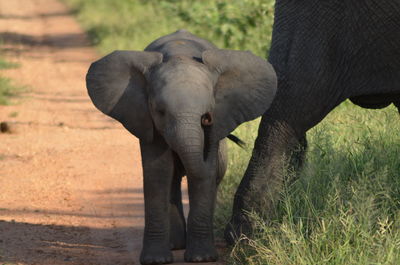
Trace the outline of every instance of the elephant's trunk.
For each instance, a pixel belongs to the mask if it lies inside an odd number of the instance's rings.
[[[209,175],[211,171],[209,160],[211,157],[209,156],[210,150],[210,140],[208,136],[207,129],[205,131],[201,124],[201,114],[185,114],[185,117],[179,117],[178,121],[174,125],[169,131],[170,132],[164,134],[168,143],[171,147],[178,155],[185,169],[188,176],[200,176]]]
[[[181,124],[177,126],[177,145],[175,149],[179,156],[185,168],[187,175],[195,175],[204,174],[206,169],[205,167],[204,154],[205,138],[203,129],[200,123],[200,116],[193,123],[187,122],[185,124]]]
[[[190,210],[187,223],[188,241],[195,240],[196,237],[202,240],[208,239],[205,244],[213,245],[213,214],[215,202],[216,190],[217,164],[214,153],[215,148],[212,148],[210,138],[207,129],[203,129],[200,121],[201,115],[189,120],[193,122],[190,122],[186,119],[185,123],[179,123],[176,127],[176,145],[169,143],[170,145],[178,155],[185,169],[188,181],[189,199]]]

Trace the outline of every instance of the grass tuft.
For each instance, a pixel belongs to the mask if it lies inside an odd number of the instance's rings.
[[[0,70],[2,69],[6,69],[15,68],[19,67],[19,64],[18,63],[10,62],[7,61],[2,58],[0,58]]]
[[[6,105],[10,104],[10,98],[16,96],[21,90],[21,88],[14,85],[10,79],[0,76],[0,105]]]
[[[9,98],[16,95],[20,89],[19,87],[13,85],[11,80],[0,75],[0,105],[6,105],[10,103]],[[0,57],[0,70],[5,69],[7,69],[19,67],[19,64],[7,61]],[[1,46],[1,42],[0,40],[0,44]]]

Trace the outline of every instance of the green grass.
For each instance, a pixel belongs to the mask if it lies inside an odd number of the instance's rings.
[[[20,114],[18,112],[12,112],[7,116],[11,118],[15,118]]]
[[[19,64],[7,61],[2,58],[0,58],[0,70],[2,69],[6,69],[18,67],[19,65]]]
[[[10,104],[10,98],[16,95],[20,89],[20,88],[14,85],[11,80],[0,75],[0,105],[5,105]],[[0,70],[3,69],[18,67],[18,64],[9,62],[0,57]]]
[[[2,76],[1,77],[1,72],[0,75],[0,105],[5,105],[10,104],[10,97],[15,96],[21,88],[18,87],[13,84],[11,80]],[[11,62],[8,61],[1,57],[1,50],[0,53],[0,70],[14,68],[19,67],[19,64]],[[1,49],[2,42],[0,39],[0,47]]]
[[[382,110],[364,110],[345,101],[308,134],[309,147],[305,165],[299,179],[282,191],[276,217],[267,226],[260,216],[252,215],[257,224],[255,236],[236,245],[230,255],[228,264],[274,264],[278,265],[351,264],[400,264],[400,123],[398,111],[392,106]],[[140,50],[156,38],[180,28],[185,28],[200,36],[209,39],[220,47],[250,50],[261,56],[267,55],[271,34],[273,1],[265,0],[224,1],[160,0],[137,1],[131,0],[112,1],[100,0],[65,0],[73,7],[80,22],[89,33],[93,42],[103,54],[116,49],[129,49]],[[234,133],[250,145],[245,151],[230,143],[228,172],[219,189],[215,221],[217,235],[221,236],[222,232],[231,212],[233,194],[247,165],[257,130],[258,120],[241,125]]]
[[[21,89],[20,87],[14,85],[12,81],[10,79],[0,76],[0,105],[6,105],[10,104],[10,98],[16,96]]]
[[[348,102],[344,102],[337,108],[322,122],[308,133],[309,146],[305,167],[298,180],[284,189],[278,210],[278,216],[268,227],[259,216],[253,214],[257,229],[255,236],[249,240],[245,240],[232,250],[230,263],[235,264],[361,264],[400,264],[400,131],[399,114],[394,106],[381,110],[366,110],[355,106]],[[220,189],[216,221],[220,233],[227,221],[230,213],[233,195],[239,178],[243,173],[251,153],[236,148],[231,145],[231,158],[228,173]],[[253,141],[258,123],[254,123],[252,129],[240,127],[236,133],[248,141]]]

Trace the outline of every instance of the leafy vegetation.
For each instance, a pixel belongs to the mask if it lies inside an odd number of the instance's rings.
[[[364,110],[346,101],[338,107],[322,122],[308,133],[309,146],[306,163],[299,179],[283,190],[276,217],[267,226],[260,216],[252,215],[258,226],[254,237],[242,241],[233,248],[228,263],[233,264],[286,264],[290,265],[313,264],[400,264],[400,124],[398,111],[392,106],[382,110]],[[250,50],[263,57],[268,53],[273,17],[273,0],[219,0],[213,1],[175,0],[145,1],[123,0],[119,1],[95,0],[65,0],[76,12],[78,18],[102,53],[106,53],[116,49],[130,49],[141,50],[157,37],[170,33],[180,28],[185,28],[198,35],[210,40],[220,47]],[[217,233],[220,237],[231,212],[233,195],[249,160],[259,120],[241,125],[234,133],[251,145],[246,150],[230,144],[229,152],[230,160],[227,174],[220,187],[215,220]]]
[[[127,49],[142,50],[152,41],[159,37],[173,32],[180,28],[184,28],[199,36],[211,40],[220,47],[235,49],[247,49],[258,55],[265,57],[270,42],[273,17],[273,0],[242,0],[222,1],[207,0],[199,1],[189,0],[185,1],[169,0],[158,1],[154,0],[144,1],[126,0],[122,1],[90,0],[65,0],[76,12],[78,18],[89,34],[94,44],[98,46],[101,52],[106,53],[116,49]]]
[[[177,27],[174,25],[181,25],[179,18],[165,16],[162,10],[155,7],[155,3],[145,1],[127,0],[122,1],[92,0],[66,0],[76,12],[79,20],[88,33],[93,43],[97,45],[99,49],[102,53],[107,53],[117,49],[125,49],[142,50],[152,41],[161,36],[175,31]]]
[[[256,54],[265,57],[270,42],[273,18],[273,10],[274,1],[247,0],[219,1],[212,0],[200,1],[178,1],[174,0],[166,1],[161,1],[152,0],[168,13],[178,16],[182,21],[184,26],[196,34],[212,41],[219,46],[232,49],[249,49]]]

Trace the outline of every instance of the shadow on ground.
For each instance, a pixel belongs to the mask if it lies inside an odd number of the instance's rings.
[[[144,208],[142,198],[142,188],[124,188],[122,189],[111,189],[100,191],[82,191],[89,194],[89,200],[94,201],[97,209],[111,207],[114,211],[104,214],[98,214],[96,210],[84,208],[78,211],[34,209],[16,209],[0,208],[0,216],[7,216],[7,221],[0,221],[0,264],[29,264],[52,265],[57,264],[112,265],[131,265],[138,261],[138,256],[142,243],[142,224],[138,224],[137,220],[142,220]],[[118,225],[118,220],[123,220],[126,226],[113,225],[105,228],[97,228],[74,225],[73,222],[79,222],[80,218],[92,219],[94,224],[102,219],[108,219],[107,223],[113,223],[113,219]],[[76,218],[67,218],[72,225],[38,224],[26,222],[18,220],[28,220],[32,217],[48,218],[49,222],[60,219],[71,216]],[[182,250],[174,253],[177,262],[183,262]],[[11,221],[10,217],[16,219]]]
[[[130,235],[133,237],[139,233],[133,228],[128,228],[124,227],[104,229],[96,229],[84,227],[34,224],[10,221],[10,222],[0,221],[0,261],[6,264],[10,263],[25,264],[38,264],[45,265],[50,264],[110,264],[109,261],[113,259],[113,264],[134,264],[134,258],[131,254],[132,250],[126,245],[121,245],[121,241],[119,237]],[[98,240],[97,241],[92,238],[93,233]],[[137,238],[132,240],[142,240]],[[102,260],[101,257],[107,257]]]
[[[5,44],[20,44],[30,46],[49,46],[61,49],[66,48],[89,47],[90,43],[84,33],[78,34],[74,33],[66,34],[59,34],[43,36],[37,36],[17,33],[11,32],[0,32],[0,40]]]
[[[122,264],[127,265],[134,264],[135,256],[141,245],[143,224],[137,222],[142,219],[143,203],[141,199],[142,189],[117,189],[119,190],[86,191],[89,200],[94,202],[87,206],[75,211],[62,210],[32,209],[27,208],[17,209],[0,208],[0,219],[5,216],[8,221],[0,221],[0,264],[38,264],[42,265],[67,264],[83,264],[87,265],[94,264],[98,265],[109,264]],[[73,225],[78,224],[84,219],[97,226],[91,228],[80,225]],[[21,220],[49,220],[41,224],[37,224],[21,221]],[[68,225],[61,225],[51,224],[52,222],[63,223],[62,219],[67,221]],[[107,227],[98,223],[101,219],[109,220],[102,223]],[[127,225],[118,225],[119,221]],[[112,208],[112,211],[104,210],[103,210]]]
[[[41,14],[37,16],[32,16],[16,15],[12,14],[10,15],[4,14],[0,15],[0,19],[21,19],[26,20],[42,18],[54,17],[67,16],[74,14],[74,11],[69,11],[71,12],[58,12]]]

